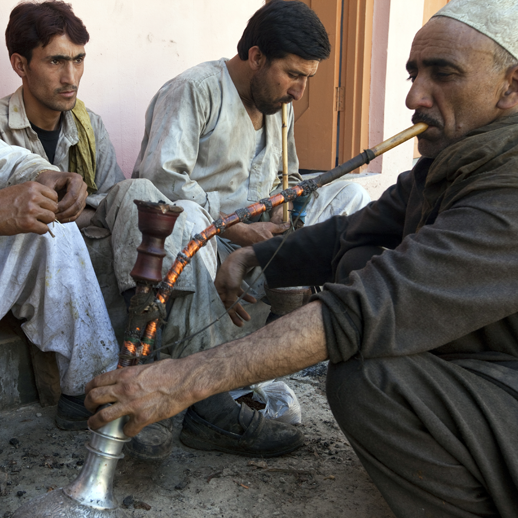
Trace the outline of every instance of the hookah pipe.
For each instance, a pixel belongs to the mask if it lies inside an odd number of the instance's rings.
[[[118,460],[123,457],[122,450],[124,443],[130,440],[122,431],[128,417],[122,417],[111,422],[97,430],[91,430],[90,441],[86,444],[87,452],[85,462],[79,476],[68,485],[36,498],[21,507],[13,514],[13,518],[129,518],[128,514],[121,509],[113,493],[113,481]],[[162,261],[166,254],[164,250],[165,239],[172,233],[175,223],[183,208],[166,204],[162,202],[154,203],[134,200],[139,213],[138,224],[143,236],[142,242],[137,249],[138,257],[131,274],[137,282],[136,294],[134,298],[154,297],[152,289],[161,279]],[[133,332],[138,335],[138,321]]]
[[[309,195],[320,187],[369,162],[376,157],[426,130],[427,124],[419,123],[371,149],[367,150],[345,163],[314,179],[305,181],[270,198],[264,199],[215,222],[209,227],[194,237],[178,255],[163,281],[161,275],[165,240],[172,232],[176,221],[183,209],[160,202],[154,203],[135,200],[139,213],[139,228],[144,236],[138,250],[138,257],[131,274],[137,283],[136,292],[130,304],[130,318],[126,331],[118,368],[141,363],[151,352],[158,327],[165,315],[165,307],[178,277],[194,255],[210,239],[235,224],[261,214],[281,204],[295,200],[299,196]],[[12,518],[69,518],[129,518],[126,512],[119,507],[113,492],[113,481],[118,460],[123,457],[122,450],[124,443],[130,440],[122,432],[127,419],[126,415],[111,422],[97,430],[92,430],[84,465],[78,477],[67,486],[38,497],[27,503],[14,512]],[[158,282],[158,292],[153,295]]]
[[[224,232],[227,228],[266,212],[279,205],[290,202],[301,196],[307,196],[321,187],[369,162],[378,156],[425,131],[429,126],[424,123],[418,123],[372,148],[366,150],[355,157],[314,179],[304,181],[269,198],[263,199],[245,208],[239,209],[232,214],[217,220],[210,226],[195,236],[179,254],[163,280],[158,286],[156,297],[153,302],[153,309],[165,314],[165,305],[170,297],[178,277],[199,249],[203,246],[213,237]],[[150,318],[146,326],[142,338],[138,337],[142,328],[134,325],[128,327],[125,337],[118,368],[140,364],[150,353],[154,345],[156,333],[160,323],[160,318]],[[151,317],[152,312],[147,309],[147,314]]]

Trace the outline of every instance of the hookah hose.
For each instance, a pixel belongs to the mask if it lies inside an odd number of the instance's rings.
[[[180,274],[200,248],[215,236],[221,234],[228,228],[238,223],[260,215],[284,203],[291,202],[302,196],[307,196],[321,187],[369,162],[378,156],[416,136],[425,131],[429,126],[424,123],[418,123],[370,149],[366,150],[355,157],[314,179],[304,181],[269,198],[263,199],[245,208],[239,209],[232,214],[217,220],[210,226],[195,236],[178,255],[165,277],[159,284],[155,299],[153,304],[158,307],[164,307],[170,297],[175,284]],[[156,333],[160,324],[160,318],[155,318],[148,322],[141,338],[141,328],[135,328],[126,334],[121,352],[118,368],[140,364],[151,352],[154,345]]]

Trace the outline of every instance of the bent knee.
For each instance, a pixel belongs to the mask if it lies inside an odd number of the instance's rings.
[[[186,220],[193,224],[193,232],[199,232],[205,229],[213,223],[213,219],[210,215],[205,209],[195,202],[188,200],[177,200],[174,204],[181,207],[184,209]]]
[[[422,380],[431,372],[440,372],[442,360],[429,353],[408,356],[375,358],[364,360],[354,359],[336,364],[330,364],[327,379],[327,395],[330,406],[341,426],[346,428],[348,419],[352,416],[355,422],[367,419],[374,419],[384,412],[384,407],[394,401],[398,401],[402,404],[417,388],[422,386]],[[340,422],[338,416],[345,416],[345,422]]]

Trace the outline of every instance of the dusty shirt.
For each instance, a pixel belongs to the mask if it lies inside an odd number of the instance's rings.
[[[145,121],[145,134],[133,174],[133,178],[148,178],[172,202],[181,199],[193,201],[205,208],[213,218],[218,218],[220,212],[231,213],[269,195],[279,184],[279,175],[282,171],[282,113],[265,116],[266,145],[256,157],[256,132],[226,67],[225,58],[217,61],[203,63],[188,70],[166,83],[153,98],[147,111]],[[293,130],[294,118],[291,104],[289,110],[289,133],[288,137],[290,185],[300,182]]]
[[[22,86],[15,93],[0,100],[0,138],[8,144],[23,147],[47,160],[48,159],[42,144],[32,127],[25,111],[22,94]],[[87,110],[90,118],[96,141],[96,175],[95,179],[98,190],[87,197],[87,204],[92,207],[97,208],[99,204],[113,185],[125,179],[117,163],[115,151],[105,127],[100,117],[91,111]],[[61,131],[55,153],[54,164],[62,171],[68,171],[69,165],[69,149],[78,142],[78,132],[71,112],[63,112]]]
[[[0,189],[13,185],[15,185],[34,180],[40,171],[45,170],[58,170],[56,166],[51,166],[48,162],[39,156],[19,147],[11,146],[0,140]]]
[[[323,313],[328,351],[332,362],[345,361],[359,352],[364,358],[418,354],[429,350],[441,355],[518,358],[518,116],[513,116],[475,131],[462,141],[447,148],[434,160],[422,159],[412,171],[401,174],[396,185],[390,188],[376,201],[349,217],[335,217],[326,222],[302,229],[288,238],[265,275],[270,286],[329,284],[318,297],[323,303]],[[388,248],[382,255],[372,258],[365,267],[346,276],[340,270],[340,260],[348,250],[365,245],[376,245]],[[253,246],[262,266],[279,243],[277,238]],[[508,382],[516,385],[516,375]]]

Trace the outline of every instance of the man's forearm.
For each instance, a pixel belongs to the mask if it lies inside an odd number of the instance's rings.
[[[99,376],[87,385],[87,407],[93,411],[99,406],[108,403],[114,403],[91,417],[88,424],[95,429],[123,415],[129,415],[130,419],[124,429],[126,434],[132,436],[149,424],[176,414],[193,404],[212,395],[250,384],[292,373],[326,359],[327,353],[321,306],[321,302],[313,302],[246,337],[179,360],[166,360],[152,364],[113,371]]]
[[[201,353],[199,359],[192,355],[193,368],[197,373],[193,395],[199,400],[220,392],[293,373],[324,360],[327,358],[321,303],[313,302],[248,336]]]

